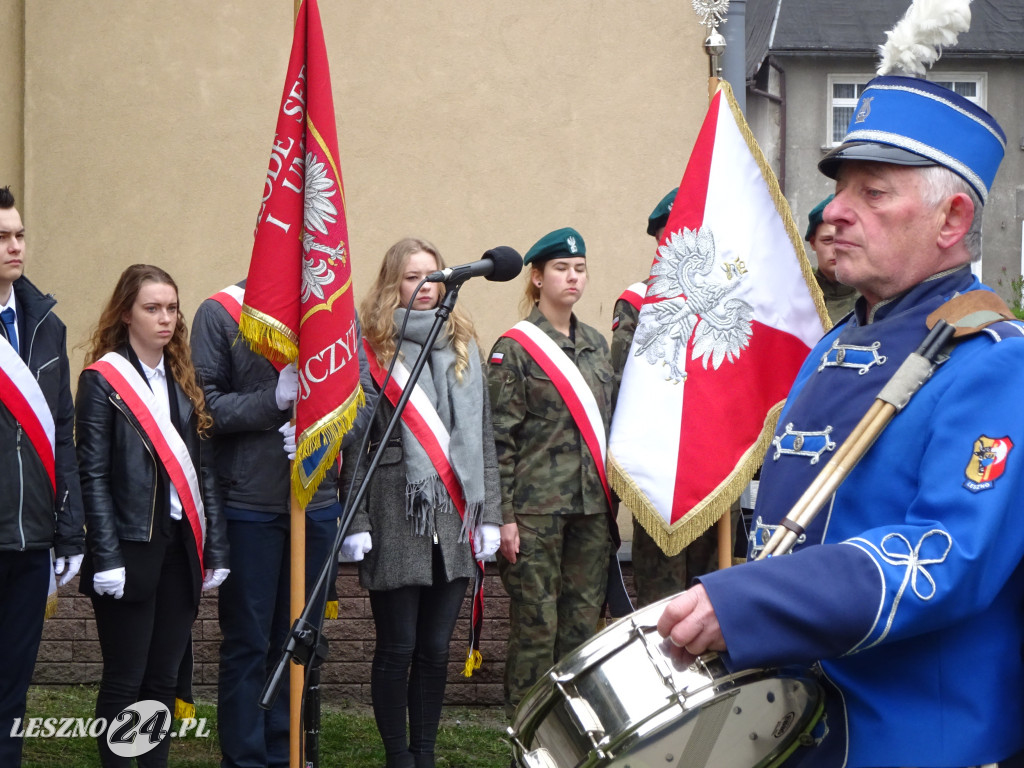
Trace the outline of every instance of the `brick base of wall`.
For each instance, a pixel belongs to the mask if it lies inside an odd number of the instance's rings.
[[[325,633],[330,645],[329,657],[323,666],[321,692],[324,701],[370,703],[369,682],[375,635],[368,594],[358,583],[357,565],[342,562],[338,574],[339,618],[325,622]],[[508,601],[493,562],[487,564],[485,580],[485,619],[481,642],[483,665],[469,678],[462,676],[469,635],[471,600],[465,600],[452,640],[446,703],[461,705],[501,705],[503,700],[502,680],[508,631]],[[98,684],[102,671],[102,658],[90,599],[77,593],[77,578],[61,589],[56,615],[46,621],[32,683],[41,685]],[[204,594],[193,630],[195,667],[194,680],[196,694],[206,700],[216,699],[220,634],[217,617],[217,589]],[[633,595],[631,564],[623,561],[622,566],[628,591]]]

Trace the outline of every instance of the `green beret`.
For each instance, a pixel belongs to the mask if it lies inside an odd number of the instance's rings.
[[[667,223],[672,207],[674,201],[678,192],[678,186],[671,191],[659,202],[650,215],[648,219],[647,234],[654,237],[658,229],[664,227]]]
[[[565,257],[585,257],[585,244],[581,235],[574,228],[566,227],[552,232],[544,236],[532,246],[523,258],[524,266],[532,262],[541,263],[554,258]]]
[[[834,193],[830,195],[816,205],[808,215],[808,227],[805,234],[805,240],[809,242],[815,234],[818,227],[823,222],[823,210],[834,197]]]

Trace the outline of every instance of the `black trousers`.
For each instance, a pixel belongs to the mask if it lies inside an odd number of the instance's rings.
[[[171,539],[165,549],[155,593],[150,599],[129,602],[106,595],[92,598],[103,661],[103,671],[96,704],[96,716],[107,719],[107,731],[97,739],[101,762],[104,768],[129,768],[132,759],[118,756],[110,751],[106,734],[124,720],[114,720],[124,708],[139,701],[156,700],[166,705],[173,716],[178,670],[186,649],[197,610],[192,591],[191,565],[185,549],[183,521],[171,523]],[[165,737],[155,748],[135,758],[139,768],[166,768],[171,738]],[[172,727],[168,718],[166,728]]]
[[[433,586],[412,586],[386,591],[370,591],[370,601],[376,629],[376,646],[371,672],[371,694],[376,723],[384,745],[389,767],[433,768],[434,749],[446,683],[450,641],[469,580],[464,578],[446,582],[440,554],[434,546]]]
[[[18,766],[21,762],[23,739],[10,737],[15,718],[25,718],[26,696],[33,672],[42,633],[50,569],[50,557],[48,549],[27,551],[0,551],[0,647],[3,653],[3,660],[0,664],[0,766]]]

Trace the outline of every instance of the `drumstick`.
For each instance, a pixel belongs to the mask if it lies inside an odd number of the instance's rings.
[[[940,318],[917,350],[908,356],[882,389],[868,410],[830,460],[803,493],[777,528],[756,559],[760,560],[778,554],[787,554],[804,530],[809,526],[822,507],[859,461],[891,420],[930,377],[938,364],[938,357],[953,334],[955,328]]]

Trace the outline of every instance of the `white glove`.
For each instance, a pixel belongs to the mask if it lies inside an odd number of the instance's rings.
[[[294,460],[296,455],[296,426],[289,421],[282,425],[278,430],[284,436],[284,448],[289,460]]]
[[[116,599],[123,597],[126,578],[126,571],[124,567],[120,567],[95,573],[93,579],[93,587],[98,595],[110,594]]]
[[[55,559],[54,566],[54,572],[55,576],[60,576],[64,574],[57,582],[57,586],[63,586],[69,582],[79,571],[84,557],[83,553],[69,556],[60,556]]]
[[[475,558],[479,561],[491,556],[497,552],[500,542],[500,528],[497,524],[489,523],[484,523],[479,526],[474,534],[474,540]]]
[[[217,587],[221,585],[230,573],[230,569],[205,569],[202,585],[202,591],[206,591]]]
[[[371,536],[369,532],[360,532],[346,536],[340,549],[341,556],[348,561],[360,561],[364,559],[365,554],[372,549]]]
[[[275,391],[275,397],[279,410],[285,410],[289,409],[297,398],[298,392],[298,375],[296,367],[290,363],[280,371],[278,380]]]

